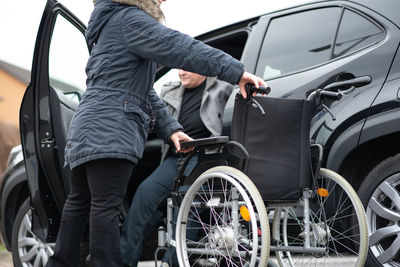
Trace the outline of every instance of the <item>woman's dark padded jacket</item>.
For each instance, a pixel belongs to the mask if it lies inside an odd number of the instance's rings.
[[[72,168],[91,160],[103,158],[118,158],[131,160],[136,163],[141,158],[148,133],[151,116],[156,116],[156,124],[154,130],[163,141],[168,142],[171,133],[182,127],[167,111],[164,105],[154,91],[153,86],[157,63],[173,68],[180,68],[207,76],[215,76],[232,84],[238,83],[244,71],[243,64],[219,50],[214,49],[186,35],[168,28],[136,6],[131,6],[115,3],[110,0],[97,0],[86,33],[87,40],[92,47],[91,54],[86,67],[87,79],[87,89],[70,125],[65,153],[65,162]]]

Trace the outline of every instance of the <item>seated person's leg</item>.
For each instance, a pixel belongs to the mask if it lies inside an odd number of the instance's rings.
[[[166,198],[169,196],[174,184],[175,178],[178,174],[178,167],[180,163],[179,159],[175,157],[169,157],[163,161],[157,169],[147,178],[140,184],[135,194],[123,225],[121,233],[121,249],[124,264],[131,266],[136,266],[141,257],[143,246],[147,240],[156,229],[161,218],[163,217],[166,210]],[[188,174],[195,167],[198,157],[194,157],[186,168],[185,174]]]
[[[132,266],[136,266],[141,256],[144,243],[149,235],[144,233],[153,231],[157,226],[158,222],[162,217],[162,213],[157,209],[159,205],[163,203],[166,208],[166,198],[170,193],[174,183],[174,180],[177,175],[177,159],[173,157],[166,158],[155,171],[139,185],[133,199],[122,228],[121,237],[121,246],[123,261],[126,264]]]
[[[172,265],[169,267],[179,267],[178,260],[176,255],[176,251],[175,247],[171,246],[168,247],[168,252],[171,256],[172,260]],[[188,164],[185,170],[184,175],[188,176],[197,164],[198,157],[194,156]],[[161,262],[165,262],[169,263],[169,254],[168,256],[165,252],[164,255]],[[177,219],[179,210],[178,209],[174,209],[174,215],[173,213],[174,221],[178,220]],[[198,234],[198,231],[192,233],[188,234],[193,237],[192,238],[194,241]],[[190,185],[186,185],[179,188],[183,191],[189,189]],[[175,234],[175,227],[173,230],[174,236]]]

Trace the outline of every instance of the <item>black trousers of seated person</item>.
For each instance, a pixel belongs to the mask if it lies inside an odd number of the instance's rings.
[[[100,159],[91,161],[76,167],[71,171],[70,193],[65,203],[61,219],[61,223],[58,235],[54,254],[49,260],[45,267],[52,267],[67,266],[75,267],[79,266],[80,256],[80,244],[86,223],[89,218],[89,242],[92,267],[106,267],[123,266],[120,248],[119,217],[121,204],[125,195],[128,183],[135,166],[135,164],[127,160],[121,159]]]

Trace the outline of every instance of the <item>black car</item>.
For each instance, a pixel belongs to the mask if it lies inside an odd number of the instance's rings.
[[[400,56],[399,48],[400,42],[400,2],[396,0],[351,0],[336,1],[317,1],[253,18],[215,30],[197,37],[210,45],[225,51],[244,63],[247,70],[265,79],[272,89],[271,97],[306,98],[312,91],[332,83],[367,76],[371,78],[371,83],[358,88],[350,87],[342,91],[343,97],[339,102],[326,101],[325,105],[329,108],[322,111],[312,120],[311,137],[324,147],[323,166],[339,173],[347,179],[358,192],[367,212],[370,241],[370,250],[367,266],[400,266],[399,243],[400,223]],[[38,32],[32,67],[32,80],[26,91],[20,111],[20,125],[24,164],[16,163],[5,173],[1,190],[1,205],[2,233],[7,248],[12,251],[15,266],[32,266],[37,258],[44,263],[52,252],[52,247],[58,231],[61,211],[69,189],[69,169],[63,167],[63,154],[68,126],[85,88],[84,77],[84,67],[89,51],[84,35],[85,25],[55,0],[48,0]],[[127,205],[138,182],[142,180],[158,165],[160,157],[160,140],[150,135],[144,156],[128,190]],[[224,135],[229,135],[235,91],[227,104],[224,115]],[[160,67],[157,79],[168,72],[167,68]],[[66,64],[70,68],[69,72],[61,71]]]

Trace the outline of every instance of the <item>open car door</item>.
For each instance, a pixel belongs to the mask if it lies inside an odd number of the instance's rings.
[[[31,73],[31,81],[27,89],[22,102],[20,112],[20,131],[32,210],[32,230],[43,242],[54,242],[57,235],[62,209],[69,190],[69,178],[70,172],[69,167],[64,168],[64,150],[69,124],[78,105],[81,96],[85,89],[85,67],[89,54],[88,46],[84,35],[85,25],[61,4],[53,0],[48,0],[41,21],[36,41]]]

